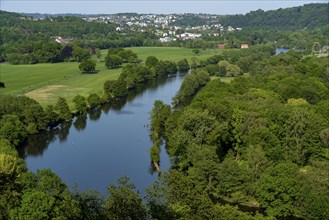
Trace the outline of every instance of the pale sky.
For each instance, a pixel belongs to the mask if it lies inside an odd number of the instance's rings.
[[[88,0],[66,0],[68,1],[58,0],[1,0],[1,10],[13,12],[38,13],[48,13],[52,14],[61,13],[101,14],[111,14],[125,12],[148,13],[161,13],[165,14],[172,13],[193,13],[226,14],[242,14],[259,9],[268,10],[298,6],[311,3],[327,3],[329,0],[315,0],[311,1],[305,0],[288,0],[284,1],[278,0],[264,0],[252,1],[242,0],[238,1],[232,0],[214,0],[208,1],[192,0],[164,0],[160,1],[154,0],[146,0],[142,1],[136,0],[123,1],[113,0],[98,0],[94,1]]]

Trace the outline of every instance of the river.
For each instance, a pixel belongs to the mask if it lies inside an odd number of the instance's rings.
[[[179,75],[170,76],[165,79],[159,79],[149,83],[144,89],[129,96],[126,102],[115,106],[107,107],[91,112],[86,117],[74,118],[73,123],[67,122],[48,132],[30,137],[24,151],[26,163],[29,170],[35,171],[39,169],[49,168],[59,176],[70,187],[78,185],[79,190],[83,191],[88,189],[97,190],[105,195],[107,186],[116,182],[119,177],[128,176],[140,191],[143,192],[145,188],[151,185],[157,177],[157,174],[151,174],[151,164],[148,150],[152,145],[149,136],[149,114],[153,106],[154,101],[158,99],[169,104],[181,85],[184,75],[178,74]],[[162,146],[160,167],[164,171],[170,167],[170,162],[164,148]]]

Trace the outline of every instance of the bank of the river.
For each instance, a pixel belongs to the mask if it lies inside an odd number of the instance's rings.
[[[110,107],[104,106],[103,110],[96,110],[88,114],[86,118],[81,117],[73,120],[73,123],[68,122],[63,124],[52,131],[34,136],[30,137],[29,143],[25,148],[26,161],[28,169],[35,171],[38,169],[49,168],[63,179],[65,183],[70,186],[77,184],[81,190],[92,189],[96,189],[103,193],[106,193],[106,187],[111,183],[115,183],[118,178],[122,176],[128,176],[137,187],[141,190],[152,184],[157,177],[157,174],[151,175],[151,163],[148,150],[152,143],[149,137],[149,114],[155,100],[160,99],[169,105],[179,88],[184,76],[182,75],[174,75],[164,79],[159,79],[148,83],[148,87],[140,93],[129,96],[127,102],[120,105],[114,105]],[[160,162],[161,170],[165,171],[170,165],[169,159],[164,149],[162,149]]]
[[[98,72],[97,74],[81,74],[78,67],[79,63],[75,62],[69,63],[41,64],[29,65],[20,65],[0,64],[1,76],[1,81],[5,82],[6,88],[1,90],[2,94],[26,95],[34,99],[44,106],[55,103],[58,96],[66,98],[70,107],[74,107],[72,100],[75,95],[79,94],[85,96],[94,93],[101,95],[104,82],[107,80],[114,80],[118,78],[121,72],[121,68],[117,69],[111,70],[105,68],[104,58],[108,50],[103,50],[102,52],[103,56],[98,60],[96,57],[92,58],[97,60],[97,64],[96,68]],[[184,58],[188,59],[190,61],[193,56],[200,60],[221,53],[222,50],[215,49],[202,50],[199,55],[195,55],[192,51],[192,49],[176,47],[134,47],[132,48],[126,48],[133,50],[144,62],[148,56],[154,56],[161,60],[168,60],[176,62]]]

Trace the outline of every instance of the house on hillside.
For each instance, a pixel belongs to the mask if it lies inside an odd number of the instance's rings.
[[[225,48],[225,44],[217,44],[217,48],[220,49],[224,49]]]
[[[249,45],[247,44],[241,44],[241,49],[245,49],[249,47]]]
[[[329,51],[329,46],[327,45],[326,45],[322,47],[320,51],[321,53],[325,53],[325,52]]]
[[[160,40],[160,42],[164,43],[173,41],[173,38],[169,37],[166,37],[158,39]]]
[[[72,38],[68,38],[56,37],[55,40],[56,42],[62,44],[66,44],[74,39]]]

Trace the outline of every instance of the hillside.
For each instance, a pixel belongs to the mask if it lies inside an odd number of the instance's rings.
[[[311,29],[323,26],[328,24],[329,7],[329,3],[321,4],[309,4],[298,7],[266,11],[260,9],[256,11],[252,11],[244,15],[231,15],[222,17],[220,21],[222,25],[230,25],[234,27],[248,28],[267,29],[282,29],[286,30],[288,29],[293,30],[306,28]]]

